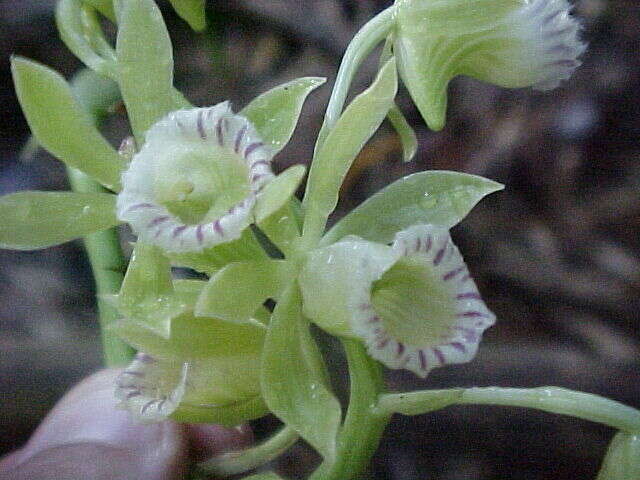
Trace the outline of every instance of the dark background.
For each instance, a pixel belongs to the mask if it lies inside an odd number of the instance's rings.
[[[389,373],[389,383],[397,389],[495,385],[528,387],[552,384],[601,394],[640,408],[640,337],[639,333],[640,289],[640,140],[640,5],[634,0],[578,0],[574,4],[590,46],[580,70],[560,88],[550,93],[504,90],[467,79],[457,79],[451,85],[448,122],[443,132],[429,132],[403,90],[398,100],[418,133],[421,150],[413,163],[403,165],[395,134],[386,125],[363,151],[349,177],[338,214],[343,213],[392,180],[423,169],[451,169],[483,175],[506,184],[506,190],[485,200],[453,233],[498,323],[486,333],[478,357],[470,364],[436,370],[424,382],[408,373]],[[77,380],[100,366],[91,275],[79,242],[35,252],[0,251],[0,449],[4,452],[20,445],[59,396]],[[210,29],[195,36],[163,3],[163,11],[174,41],[177,84],[195,104],[210,105],[229,98],[237,108],[266,89],[299,76],[334,76],[340,57],[351,36],[368,18],[392,2],[368,0],[209,1]],[[396,480],[593,479],[613,431],[597,425],[538,412],[496,407],[456,407],[426,416],[395,418],[371,467],[370,478]],[[53,1],[0,0],[0,194],[26,189],[67,190],[62,165],[42,152],[25,162],[17,154],[29,134],[11,86],[8,58],[12,52],[34,58],[69,76],[81,66],[58,40],[52,17]],[[295,140],[277,157],[277,169],[308,160],[330,90],[326,86],[308,100]],[[304,446],[297,446],[281,463],[294,475],[303,475],[316,461]],[[116,145],[128,132],[123,114],[116,114],[105,124],[105,133]],[[354,88],[363,89],[378,63],[372,58]],[[255,426],[260,433],[270,422],[264,421]]]

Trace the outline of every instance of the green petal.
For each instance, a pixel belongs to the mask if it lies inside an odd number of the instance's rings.
[[[640,478],[640,434],[635,434],[624,432],[618,432],[614,437],[608,449],[600,471],[596,480],[627,480]]]
[[[111,21],[115,21],[115,14],[113,8],[113,4],[112,0],[83,0],[83,2],[90,5]]]
[[[183,404],[178,407],[176,411],[171,414],[170,418],[178,422],[187,423],[213,423],[222,425],[228,427],[238,426],[242,423],[262,417],[269,413],[268,409],[262,397],[258,395],[249,399],[221,406],[212,407],[199,406]]]
[[[254,315],[257,309],[268,299],[277,299],[286,283],[292,276],[291,266],[287,261],[268,260],[270,261],[235,263],[228,265],[214,275],[208,282],[199,298],[195,308],[195,315],[214,317],[232,322],[241,323],[249,321]]]
[[[323,238],[322,243],[328,245],[348,235],[357,235],[368,240],[384,243],[390,243],[395,233],[417,223],[426,223],[450,228],[460,222],[483,197],[504,187],[500,183],[478,176],[448,171],[426,171],[407,176],[391,184],[368,199],[337,223]]]
[[[279,175],[264,187],[258,197],[255,213],[255,220],[258,225],[283,206],[293,195],[298,188],[305,174],[306,170],[305,165],[294,165]]]
[[[327,386],[325,369],[322,357],[310,333],[308,324],[301,315],[300,295],[296,287],[291,287],[283,296],[276,306],[265,342],[262,364],[262,394],[271,411],[290,427],[294,429],[330,462],[335,458],[336,438],[341,418],[341,412],[339,403]]]
[[[390,110],[387,117],[399,136],[403,151],[403,161],[408,162],[412,160],[416,153],[418,148],[418,142],[415,132],[411,126],[407,121],[404,115],[398,106],[394,104]]]
[[[306,217],[305,232],[311,231],[313,236],[319,236],[329,215],[337,205],[339,189],[353,161],[364,145],[375,132],[391,108],[397,89],[396,65],[392,58],[380,71],[376,79],[370,87],[353,100],[341,116],[336,125],[328,135],[312,164],[307,185],[307,189],[303,203]]]
[[[205,6],[205,0],[169,0],[177,14],[189,24],[194,31],[202,31],[206,27]]]
[[[94,12],[84,7],[81,0],[61,0],[56,6],[55,14],[57,27],[61,38],[70,51],[91,69],[103,75],[113,78],[117,77],[115,58],[115,53],[105,39]]]
[[[78,103],[65,80],[57,73],[41,64],[19,57],[13,57],[12,62],[12,72],[18,98],[30,127],[38,142],[53,155],[63,161],[68,165],[85,173],[112,190],[119,190],[121,172],[124,168],[123,162],[117,153],[98,131],[88,113]]]
[[[145,132],[157,121],[168,113],[188,106],[187,102],[173,89],[173,59],[171,42],[160,11],[153,0],[120,0],[118,15],[120,23],[117,36],[116,49],[118,61],[118,80],[134,134],[139,145],[143,143]]]
[[[0,248],[5,248],[23,250],[43,248],[62,243],[99,231],[108,229],[119,223],[115,217],[115,196],[105,193],[86,194],[67,192],[48,192],[26,191],[0,197],[0,216],[2,223],[0,230]]]
[[[270,146],[274,154],[280,151],[288,142],[297,124],[306,97],[315,89],[324,83],[326,79],[318,77],[304,77],[289,82],[276,87],[258,96],[239,113],[247,118],[255,127],[264,141]]]

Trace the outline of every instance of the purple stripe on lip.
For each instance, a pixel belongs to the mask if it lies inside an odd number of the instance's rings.
[[[466,348],[464,344],[460,342],[451,342],[450,345],[454,348],[458,350],[463,353],[466,353]]]
[[[397,346],[397,351],[396,353],[397,357],[401,357],[405,350],[405,347],[403,343],[401,342],[399,342]]]
[[[427,368],[427,360],[425,354],[423,350],[419,350],[418,353],[420,364],[422,370],[426,370]]]
[[[205,139],[207,138],[206,131],[205,133],[203,122],[203,112],[201,109],[198,113],[197,118],[197,128],[200,138],[204,140]]]
[[[253,169],[259,166],[264,166],[269,167],[270,165],[269,161],[265,160],[260,160],[253,163],[250,168]]]
[[[438,347],[432,349],[440,364],[442,365],[446,363],[446,360],[444,355],[441,350],[440,351]]]
[[[224,231],[220,223],[220,221],[219,219],[212,223],[214,231],[220,235],[220,236],[224,236]]]
[[[218,138],[218,142],[220,146],[223,146],[224,142],[223,131],[223,127],[222,123],[223,121],[223,117],[219,118],[217,123],[216,126],[216,133]]]
[[[201,224],[199,224],[196,229],[196,236],[199,244],[202,244],[203,242],[204,236],[202,231],[203,227],[203,225]]]
[[[481,299],[480,295],[476,292],[467,292],[459,294],[455,298],[457,299],[472,299],[481,300]]]
[[[146,203],[141,203],[135,204],[127,208],[127,211],[131,211],[140,209],[145,208],[152,208],[156,206],[154,204],[148,203],[144,202]]]
[[[431,235],[428,235],[426,238],[425,253],[428,253],[430,250],[432,246],[432,239]]]
[[[465,312],[459,313],[458,312],[457,317],[471,318],[477,318],[486,317],[487,315],[481,312],[477,311],[467,311]]]
[[[170,219],[170,217],[168,216],[159,216],[157,217],[156,217],[149,223],[147,228],[155,227],[156,226]]]
[[[247,157],[257,149],[263,146],[263,142],[255,142],[251,144],[245,149],[245,151],[244,156]]]
[[[447,281],[453,278],[465,269],[465,268],[466,267],[462,266],[450,271],[447,273],[442,277],[444,281]]]
[[[172,234],[173,238],[175,238],[177,237],[188,228],[187,225],[183,225],[175,227]]]
[[[446,242],[441,249],[437,252],[433,260],[433,263],[435,266],[439,265],[443,258],[447,247],[447,246]]]
[[[242,139],[244,136],[248,128],[246,123],[245,123],[236,136],[234,148],[235,153],[239,153],[240,146]]]

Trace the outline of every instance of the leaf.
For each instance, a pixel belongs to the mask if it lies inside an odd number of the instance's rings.
[[[413,129],[407,121],[399,107],[394,104],[388,113],[387,117],[390,122],[398,134],[399,135],[403,150],[403,161],[408,162],[412,160],[416,153],[418,148],[418,143],[416,135]]]
[[[195,306],[195,316],[206,316],[219,318],[223,320],[239,323],[245,322],[252,318],[257,309],[269,298],[277,299],[288,279],[292,277],[291,266],[287,261],[267,260],[269,261],[233,263],[228,265],[214,275],[209,281],[203,290]]]
[[[12,73],[18,98],[30,127],[38,142],[53,155],[72,167],[84,172],[108,188],[115,191],[119,190],[121,173],[124,168],[123,160],[94,126],[94,121],[74,97],[66,81],[57,73],[41,64],[19,57],[13,57],[12,62]]]
[[[322,241],[323,245],[331,244],[348,235],[357,235],[368,240],[384,243],[390,243],[395,233],[417,223],[424,223],[438,225],[450,228],[459,223],[484,196],[505,188],[501,184],[479,176],[449,171],[427,171],[410,175],[395,182],[373,195],[337,223],[325,236]]]
[[[205,0],[169,0],[178,15],[187,22],[194,31],[202,31],[206,27],[205,4]]]
[[[303,203],[305,210],[305,232],[312,230],[314,236],[319,236],[329,215],[337,205],[339,189],[353,161],[364,145],[375,132],[391,108],[397,89],[397,79],[395,63],[392,58],[380,71],[372,85],[354,99],[341,116],[335,126],[328,135],[312,164],[307,185],[307,190]]]
[[[303,438],[321,453],[328,462],[332,462],[335,456],[337,433],[340,425],[341,415],[340,405],[325,383],[326,373],[323,359],[310,333],[308,322],[302,317],[300,294],[296,286],[291,286],[283,295],[275,308],[266,338],[262,360],[262,376],[261,380],[263,396],[270,410],[286,424],[297,431]]]
[[[0,217],[2,221],[0,228],[0,248],[5,248],[23,250],[43,248],[73,240],[91,233],[111,228],[119,223],[115,216],[115,196],[105,193],[86,194],[67,192],[48,192],[26,191],[0,197]]]
[[[117,36],[116,47],[118,62],[118,76],[121,92],[138,145],[143,145],[144,133],[157,121],[170,112],[189,105],[173,88],[173,59],[171,42],[160,11],[153,0],[120,0],[119,5],[118,16],[120,23]]]
[[[246,117],[255,127],[266,144],[270,146],[274,154],[278,152],[288,143],[296,126],[305,100],[309,93],[324,83],[326,79],[319,77],[304,77],[289,82],[276,87],[262,94],[256,98],[239,113]]]
[[[305,165],[294,165],[283,172],[265,186],[259,195],[255,213],[255,220],[258,225],[283,206],[292,197],[299,186],[305,174],[306,170]]]

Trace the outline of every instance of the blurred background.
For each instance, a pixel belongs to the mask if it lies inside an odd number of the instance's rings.
[[[442,132],[429,132],[403,89],[398,101],[417,132],[421,148],[414,162],[403,165],[397,137],[386,124],[364,149],[347,179],[338,217],[396,178],[425,169],[450,169],[482,175],[506,184],[506,190],[484,200],[453,233],[490,308],[498,315],[498,324],[487,332],[479,354],[471,364],[435,370],[425,381],[406,373],[390,372],[387,378],[392,389],[435,388],[455,386],[522,386],[558,385],[604,395],[640,408],[640,96],[640,4],[634,0],[575,0],[575,12],[584,22],[583,38],[591,45],[574,77],[552,93],[500,89],[461,77],[451,84],[448,123]],[[391,4],[391,0],[208,0],[209,29],[196,35],[160,1],[174,43],[177,86],[197,105],[210,105],[229,98],[237,109],[268,88],[299,76],[327,76],[332,83],[341,55],[352,35],[374,14]],[[0,251],[0,452],[20,446],[66,388],[101,365],[92,279],[79,242],[35,252]],[[395,417],[371,466],[368,478],[387,480],[593,479],[613,431],[590,423],[519,409],[468,406],[447,409],[427,416]],[[58,39],[52,16],[54,0],[0,0],[0,195],[24,189],[67,190],[62,164],[40,151],[32,159],[21,160],[18,154],[29,135],[13,91],[8,62],[10,54],[28,55],[70,76],[81,66]],[[276,169],[308,161],[331,88],[327,85],[309,98],[293,142],[276,158]],[[318,460],[301,444],[281,459],[280,466],[291,478],[304,478]],[[105,134],[116,146],[128,132],[124,112],[115,112],[104,125]],[[375,71],[378,59],[372,57],[355,83],[355,92],[364,88]],[[334,368],[343,368],[339,350],[327,346]],[[268,431],[274,420],[265,418],[254,426],[258,435]]]

